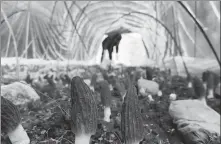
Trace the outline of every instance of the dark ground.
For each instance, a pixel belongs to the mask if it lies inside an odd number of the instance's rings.
[[[50,99],[40,93],[40,97],[48,100],[42,100],[37,108],[31,103],[29,104],[27,109],[20,107],[20,111],[22,116],[22,125],[26,130],[30,138],[32,144],[54,144],[58,143],[65,144],[74,144],[74,135],[71,131],[70,126],[70,118],[69,114],[70,102],[70,88],[63,88],[62,90],[58,91],[62,97],[56,98],[52,95],[53,99]],[[152,97],[156,100],[153,102],[149,102],[147,98],[139,98],[140,106],[144,122],[145,132],[145,138],[140,144],[183,144],[181,138],[176,131],[171,119],[168,113],[169,102],[168,98],[170,93],[174,90],[177,94],[179,99],[187,99],[192,94],[186,87],[185,89],[186,80],[181,77],[177,76],[173,78],[172,82],[168,82],[168,81],[164,84],[163,95],[162,97]],[[118,98],[113,97],[112,104],[112,114],[110,123],[104,123],[102,120],[103,115],[103,111],[101,105],[98,105],[99,113],[99,122],[96,134],[91,137],[91,144],[123,144],[120,132],[120,120],[121,104]],[[218,112],[220,113],[220,100],[214,99],[208,102],[209,105]],[[1,136],[1,144],[10,144],[10,142],[6,136]],[[99,96],[96,92],[95,94],[99,100]]]

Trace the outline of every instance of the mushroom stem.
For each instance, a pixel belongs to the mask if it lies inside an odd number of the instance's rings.
[[[89,86],[92,91],[94,92],[95,91],[93,86]]]
[[[90,139],[91,135],[87,134],[79,134],[81,135],[76,135],[75,138],[75,144],[89,144],[90,143]]]
[[[188,88],[192,88],[192,82],[189,82],[188,84]]]
[[[118,53],[116,53],[116,61],[118,61],[119,57]]]
[[[208,92],[208,98],[214,98],[214,94],[213,89],[209,89]]]
[[[153,100],[152,95],[148,95],[149,102],[150,101],[154,101],[154,98]]]
[[[205,82],[204,81],[203,85],[206,90],[207,88],[207,83]]]
[[[160,98],[162,95],[162,91],[160,89],[157,94]]]
[[[111,111],[110,107],[105,107],[104,110],[104,121],[109,122],[110,122],[110,119]]]
[[[113,88],[113,87],[110,83],[109,88],[112,92]]]
[[[125,92],[122,97],[123,100],[123,102],[126,95],[126,92]]]
[[[176,94],[175,93],[171,93],[169,97],[170,102],[171,101],[175,101],[177,98]]]
[[[29,144],[30,142],[30,140],[26,132],[22,126],[23,125],[19,124],[16,129],[11,132],[8,133],[8,136],[12,144]]]
[[[206,98],[207,97],[203,97],[198,100],[203,101],[201,102],[205,105],[207,105]]]

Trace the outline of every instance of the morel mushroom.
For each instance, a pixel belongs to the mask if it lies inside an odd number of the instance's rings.
[[[100,83],[101,88],[100,90],[101,100],[104,107],[104,121],[109,122],[110,122],[111,108],[110,110],[111,100],[111,91],[110,91],[108,82],[105,80],[101,82]]]
[[[188,88],[192,88],[193,87],[192,84],[192,78],[190,74],[188,74],[187,79],[188,84]]]
[[[116,79],[114,85],[113,90],[118,92],[119,93],[119,97],[123,100],[126,94],[126,89],[124,84],[122,80]]]
[[[121,117],[121,128],[122,134],[125,144],[139,144],[139,143],[143,138],[143,134],[144,130],[143,126],[143,122],[140,110],[138,106],[138,97],[136,93],[136,89],[134,86],[130,85],[126,95],[124,101],[122,108]]]
[[[204,88],[207,89],[207,82],[209,71],[205,71],[202,73],[202,77]]]
[[[21,120],[20,113],[18,109],[12,102],[8,100],[3,97],[1,97],[1,130],[3,133],[7,133],[8,136],[12,144],[29,144],[30,142],[30,140],[25,130],[24,129],[21,124]]]
[[[209,73],[208,75],[207,84],[208,94],[207,98],[210,98],[208,99],[213,98],[214,98],[214,94],[215,80],[215,75],[213,73]]]
[[[153,69],[149,67],[146,67],[146,79],[148,80],[152,80],[153,78]]]
[[[90,89],[88,85],[84,83],[83,79],[78,76],[72,78],[71,85],[71,101],[72,107],[71,111],[72,129],[73,133],[75,133],[75,144],[89,144],[91,135],[95,134],[97,126],[97,105],[93,93]]]
[[[94,87],[96,83],[97,79],[97,75],[95,74],[93,74],[91,78],[91,82],[90,85]]]
[[[203,71],[202,77],[203,83],[205,84],[203,84],[205,89],[208,89],[208,96],[206,97],[210,98],[214,98],[214,94],[215,88],[219,85],[220,77],[216,74],[213,72],[209,71],[205,71],[204,73]]]
[[[32,79],[29,71],[27,71],[27,75],[25,79],[25,82],[28,84],[32,84],[33,80],[33,77]]]
[[[194,77],[193,80],[193,87],[196,97],[196,99],[201,100],[205,105],[206,103],[206,91],[204,87],[203,83],[198,77]]]
[[[65,87],[69,86],[69,85],[71,82],[71,80],[69,76],[67,75],[69,74],[66,74],[62,75],[64,74],[60,75],[60,78],[62,82]]]

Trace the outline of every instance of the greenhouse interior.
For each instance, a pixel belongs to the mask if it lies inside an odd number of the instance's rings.
[[[7,144],[220,144],[220,68],[221,64],[220,55],[220,17],[221,1],[216,1],[1,1],[1,24],[0,29],[1,37],[0,41],[1,51],[1,144]]]

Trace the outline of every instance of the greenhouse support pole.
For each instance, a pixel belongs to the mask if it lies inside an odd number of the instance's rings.
[[[197,28],[195,24],[194,25],[194,37],[195,41],[194,46],[194,57],[196,57],[196,46],[197,32]],[[195,16],[197,19],[197,1],[195,1]]]
[[[15,38],[13,30],[11,26],[5,13],[3,9],[2,8],[1,6],[1,10],[3,18],[4,18],[10,32],[12,36],[14,46],[16,58],[16,72],[17,80],[19,80],[20,65],[19,62],[18,53],[17,46],[17,42]]]
[[[31,29],[31,37],[33,42],[32,47],[32,56],[35,60],[36,56],[36,48],[35,41],[36,37],[35,39],[33,32],[34,34],[33,29]],[[31,25],[32,27],[32,23],[30,23]]]
[[[9,34],[7,44],[5,56],[6,58],[8,55],[8,53],[11,40],[11,33],[9,31]]]
[[[178,16],[177,18],[178,18],[180,25],[181,23],[182,28],[190,40],[193,44],[194,45],[196,43],[193,37],[191,36],[187,29],[187,28],[184,23],[182,19]],[[199,46],[197,46],[197,43],[196,46],[196,51],[198,47],[199,48]],[[199,52],[201,52],[200,50]]]
[[[175,21],[174,7],[172,7],[173,20],[173,24],[174,36],[176,40],[176,42],[177,42],[179,43],[176,43],[178,44],[174,45],[173,55],[173,59],[177,70],[177,75],[179,75],[179,72],[177,66],[176,61],[174,57],[174,52],[176,57],[177,55],[177,48],[178,50],[180,46],[179,42],[178,42],[177,39],[179,36],[180,35],[177,36],[177,29],[176,31],[177,27],[176,28],[177,23]],[[185,68],[185,63],[184,66]],[[182,58],[182,55],[181,56]]]
[[[172,57],[174,63],[177,75],[179,75],[179,73],[176,61],[175,60],[174,55],[172,55],[173,59]],[[176,47],[178,46],[174,45],[172,46]]]
[[[142,41],[146,52],[148,58],[150,58],[149,52],[147,47],[142,37]]]
[[[181,57],[184,68],[187,75],[188,77],[190,75],[187,67],[185,62],[183,58],[183,55],[181,49],[181,44],[179,34],[179,25],[175,25],[175,32],[176,36],[178,39],[179,44],[177,48],[178,48],[178,51]],[[172,8],[173,14],[173,19],[175,24],[175,18],[177,21],[177,16],[174,12],[174,10],[177,10],[173,8],[175,7]]]
[[[141,14],[149,17],[155,20],[163,27],[164,27],[164,28],[168,33],[173,41],[175,46],[178,47],[178,45],[176,40],[177,39],[173,37],[173,35],[166,25],[163,23],[158,19],[151,15],[147,13],[140,12],[136,11],[133,11],[128,14],[123,15],[121,18],[125,17],[123,16],[131,15],[133,13]]]
[[[209,1],[210,4],[213,10],[213,11],[217,18],[220,23],[220,15],[218,10],[214,2],[213,1]]]
[[[178,2],[190,16],[198,27],[202,33],[209,45],[211,49],[214,54],[217,61],[220,67],[221,67],[221,63],[215,50],[212,44],[207,35],[200,24],[199,23],[193,16],[189,11],[185,5],[180,1],[178,1]]]
[[[179,46],[179,42],[177,40],[177,35],[176,30],[177,26],[176,28],[175,16],[174,11],[174,7],[172,7],[173,23],[174,39],[175,38],[177,42],[177,47],[174,47],[173,54],[174,56],[174,53],[176,57],[177,55],[177,49]]]
[[[50,55],[49,57],[48,53],[45,53],[47,51],[42,39],[41,34],[39,33],[41,33],[38,27],[37,28],[38,23],[37,25],[36,21],[35,19],[32,23],[32,29],[35,29],[34,33],[35,31],[36,33],[35,32],[36,36],[36,39],[35,37],[36,41],[39,41],[35,43],[37,44],[35,45],[38,45],[38,47],[42,47],[43,51],[44,51],[44,54],[41,54],[39,56],[41,55],[41,59],[42,57],[44,60],[44,55],[48,56],[50,59]],[[38,52],[36,50],[35,48],[35,52]]]
[[[2,67],[1,65],[0,72],[0,84],[1,86],[2,79],[2,75],[3,69],[2,71]],[[2,49],[0,52],[0,55],[2,55]],[[1,45],[1,37],[0,39],[0,47]],[[1,64],[1,60],[0,58],[0,62]],[[0,17],[1,19],[1,15]],[[1,88],[0,90],[1,92]]]
[[[28,56],[28,52],[29,42],[28,44],[29,38],[29,33],[30,19],[30,7],[31,3],[29,0],[28,5],[28,9],[27,14],[28,14],[27,18],[26,27],[26,33],[25,46],[25,57],[27,60]]]
[[[27,10],[18,10],[20,11],[15,11],[8,15],[7,18],[8,19],[14,15],[21,12],[25,12]],[[1,22],[2,25],[5,21],[5,19],[2,19]]]
[[[154,43],[153,56],[153,60],[154,58],[156,62],[157,60],[157,51],[156,53],[157,45],[157,33],[158,23],[155,19],[156,28],[155,26],[155,39]],[[156,16],[158,15],[157,2],[156,0],[154,5],[156,6],[154,7],[156,14],[155,18],[156,17],[157,20],[159,18]]]
[[[66,9],[68,13],[69,18],[70,17],[73,27],[74,25],[75,30],[77,33],[81,42],[84,47],[85,50],[88,55],[89,53],[89,52],[84,42],[82,37],[81,36],[78,31],[75,23],[72,16],[70,11],[69,10],[66,2],[64,0],[64,4]]]

